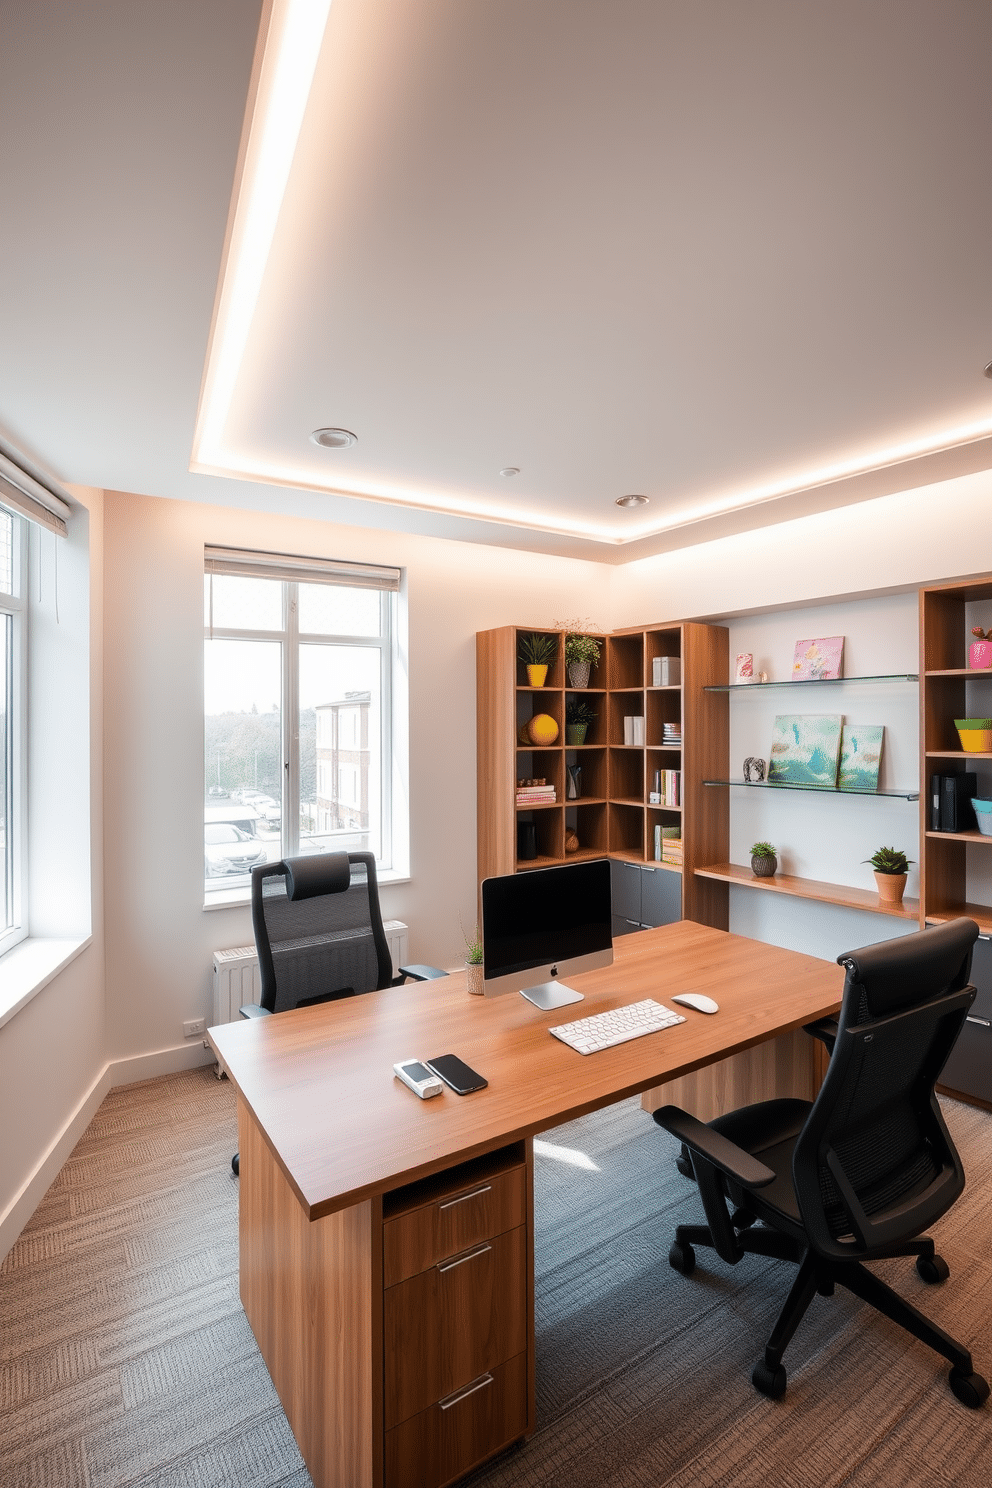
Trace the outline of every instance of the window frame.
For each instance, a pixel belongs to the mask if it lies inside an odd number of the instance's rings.
[[[3,510],[11,519],[12,545],[12,594],[0,593],[0,615],[10,618],[10,666],[5,665],[4,679],[7,691],[8,751],[7,810],[10,829],[4,847],[4,874],[10,886],[11,924],[0,926],[0,957],[29,935],[29,919],[26,895],[28,862],[27,825],[27,665],[29,528],[25,518],[4,506]]]
[[[398,689],[401,624],[400,607],[402,571],[372,566],[212,548],[205,551],[205,580],[226,573],[282,582],[282,624],[279,630],[224,626],[213,622],[212,594],[208,601],[203,640],[261,641],[280,645],[280,738],[282,782],[280,849],[284,858],[300,851],[300,651],[303,645],[374,649],[379,653],[380,745],[379,769],[380,850],[376,860],[381,879],[404,878],[409,870],[396,861],[396,842],[408,840],[408,831],[397,832],[393,814],[398,797],[394,786],[402,774],[402,763],[396,755],[396,712],[406,694]],[[300,630],[300,584],[325,583],[333,587],[373,589],[379,591],[379,632],[378,636],[306,632]],[[247,899],[249,887],[204,879],[205,909]],[[207,805],[205,756],[202,799]]]

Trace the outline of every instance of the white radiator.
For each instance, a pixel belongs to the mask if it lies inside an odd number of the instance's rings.
[[[259,964],[253,944],[213,952],[213,1026],[236,1020],[242,1005],[259,1002],[261,993]],[[399,920],[386,920],[383,926],[390,951],[394,977],[408,958],[408,926]]]

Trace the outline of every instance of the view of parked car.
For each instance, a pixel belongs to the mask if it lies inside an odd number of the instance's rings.
[[[240,828],[230,823],[207,823],[204,829],[204,856],[206,877],[217,877],[232,874],[247,874],[255,864],[266,860],[266,848]]]

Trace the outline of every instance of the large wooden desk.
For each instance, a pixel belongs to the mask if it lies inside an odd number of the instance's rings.
[[[671,1081],[784,1035],[838,1008],[844,973],[832,964],[685,921],[620,939],[612,967],[570,979],[587,1000],[554,1012],[541,1012],[516,995],[490,1000],[467,996],[462,975],[210,1030],[211,1039],[239,1094],[241,1297],[253,1331],[317,1488],[375,1488],[448,1482],[494,1450],[534,1429],[532,1136],[549,1127]],[[714,1017],[688,1012],[685,1024],[583,1058],[547,1034],[549,1026],[651,996],[663,1001],[677,990],[707,991],[721,1004]],[[488,1089],[461,1099],[452,1092],[421,1103],[392,1076],[394,1061],[454,1051],[488,1078]],[[443,1371],[429,1409],[414,1399],[435,1367]],[[474,1323],[482,1339],[474,1354],[470,1336]]]

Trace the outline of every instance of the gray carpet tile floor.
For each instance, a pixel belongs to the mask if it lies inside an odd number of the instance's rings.
[[[631,1100],[543,1135],[536,1155],[537,1433],[464,1479],[467,1488],[869,1488],[963,1488],[992,1482],[992,1410],[967,1412],[946,1388],[946,1367],[929,1351],[843,1293],[815,1301],[788,1352],[789,1388],[782,1402],[768,1402],[751,1387],[750,1374],[790,1283],[790,1266],[756,1257],[729,1269],[702,1251],[693,1277],[680,1277],[666,1263],[674,1226],[699,1218],[696,1190],[673,1168],[674,1143]],[[200,1070],[111,1091],[0,1271],[0,1482],[4,1488],[302,1488],[311,1483],[240,1306],[237,1273],[237,1184],[228,1167],[237,1137],[231,1086]],[[908,1262],[889,1262],[878,1269],[905,1294],[975,1351],[977,1366],[992,1375],[992,1115],[947,1101],[944,1110],[969,1172],[966,1194],[933,1232],[953,1274],[945,1285],[928,1289]]]

